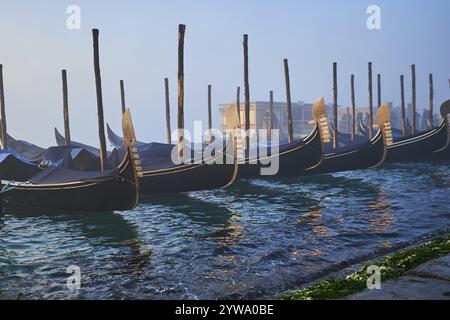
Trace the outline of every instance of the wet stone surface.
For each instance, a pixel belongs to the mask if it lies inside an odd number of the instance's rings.
[[[450,254],[448,256],[436,259],[423,264],[401,277],[383,282],[380,290],[366,290],[360,293],[351,295],[346,299],[357,300],[399,299],[404,300],[417,300],[421,299],[428,300],[450,300]]]

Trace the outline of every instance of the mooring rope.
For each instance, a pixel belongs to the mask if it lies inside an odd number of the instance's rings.
[[[15,189],[15,188],[19,187],[24,184],[30,182],[28,181],[22,182],[9,188],[7,187],[16,181],[10,181],[2,187],[2,190],[0,190],[0,195]]]

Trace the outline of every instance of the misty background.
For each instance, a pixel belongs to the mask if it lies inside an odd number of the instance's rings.
[[[213,125],[219,126],[218,104],[234,101],[237,85],[243,87],[242,33],[249,33],[250,92],[252,100],[268,100],[269,90],[274,90],[275,101],[285,101],[283,58],[289,58],[292,101],[312,102],[323,95],[327,103],[332,102],[332,62],[338,62],[338,103],[346,107],[350,102],[350,74],[354,73],[357,107],[367,106],[367,61],[373,61],[374,101],[376,105],[376,73],[382,74],[382,100],[400,104],[400,74],[405,74],[406,103],[411,103],[411,86],[410,65],[415,62],[417,77],[417,105],[428,108],[428,73],[434,74],[435,113],[443,101],[449,98],[450,44],[448,40],[450,28],[450,2],[446,0],[397,0],[301,1],[295,0],[273,1],[242,0],[212,1],[199,0],[169,1],[49,1],[1,1],[0,5],[0,63],[4,65],[4,76],[8,132],[17,139],[24,139],[42,146],[54,145],[53,126],[63,130],[61,69],[68,69],[71,140],[97,145],[97,117],[92,52],[92,28],[100,29],[100,51],[105,119],[119,134],[121,125],[119,80],[124,79],[127,105],[131,108],[138,139],[142,141],[165,141],[165,120],[164,77],[170,78],[172,129],[176,128],[177,68],[177,32],[179,22],[187,25],[185,44],[185,127],[191,129],[195,120],[207,121],[207,85],[212,83]],[[366,25],[368,5],[378,5],[381,9],[381,30],[368,30]],[[65,26],[69,15],[65,12],[69,5],[78,5],[81,10],[81,30],[70,30]]]

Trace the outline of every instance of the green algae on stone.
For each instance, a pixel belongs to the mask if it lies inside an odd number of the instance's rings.
[[[436,258],[450,254],[450,236],[435,239],[421,246],[402,252],[397,253],[391,256],[388,256],[381,260],[370,264],[378,266],[381,271],[381,280],[384,281],[398,277],[415,268],[421,264]],[[362,291],[367,288],[367,280],[370,275],[367,272],[368,264],[346,278],[326,280],[321,281],[309,288],[305,288],[297,291],[287,296],[282,297],[282,299],[305,300],[328,299],[335,299],[342,298],[348,295]]]

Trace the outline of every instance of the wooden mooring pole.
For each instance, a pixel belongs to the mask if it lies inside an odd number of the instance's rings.
[[[248,34],[244,34],[243,37],[244,64],[244,90],[245,112],[245,130],[246,134],[245,149],[249,149],[250,141],[249,133],[250,125],[250,93],[249,82],[248,59]]]
[[[240,108],[240,86],[238,86],[236,90],[236,109],[238,117],[239,123],[239,127],[243,126],[242,125],[241,121]]]
[[[430,73],[429,76],[429,115],[428,128],[431,129],[433,128],[433,109],[434,99],[433,80],[433,74]]]
[[[166,121],[166,128],[167,144],[171,144],[171,133],[170,114],[170,109],[169,90],[169,79],[167,78],[164,79],[165,87],[165,101]]]
[[[92,29],[93,41],[93,45],[94,67],[95,78],[96,90],[97,101],[98,121],[99,138],[100,148],[100,159],[101,171],[105,170],[106,166],[107,159],[106,150],[106,144],[104,124],[103,100],[102,97],[102,89],[100,69],[99,54],[99,29]]]
[[[381,75],[379,74],[377,74],[377,101],[378,103],[377,108],[380,108],[382,104],[381,97]]]
[[[368,65],[368,83],[369,99],[369,103],[368,107],[369,111],[369,139],[371,139],[373,135],[373,99],[372,88],[373,90],[372,83],[372,62],[369,62]]]
[[[404,82],[404,75],[401,75],[400,77],[401,91],[401,121],[402,135],[405,136],[406,136],[406,125],[405,106],[405,101]]]
[[[178,31],[178,155],[179,159],[183,159],[184,130],[184,41],[186,26],[180,23]]]
[[[338,105],[337,101],[338,97],[337,82],[337,64],[335,61],[333,64],[333,148],[337,148],[338,144]]]
[[[412,86],[412,123],[411,134],[414,135],[416,131],[416,73],[415,64],[412,64],[411,66]]]
[[[283,59],[284,65],[285,82],[286,94],[287,110],[288,126],[288,140],[290,144],[293,140],[293,131],[292,110],[291,98],[290,85],[290,77],[289,72],[288,59]]]
[[[352,122],[351,137],[352,141],[354,141],[356,133],[356,109],[355,96],[354,81],[355,77],[353,73],[351,76],[351,96],[352,116]]]
[[[212,107],[212,85],[208,85],[208,124],[208,138],[210,142],[212,139],[212,109],[211,111]]]
[[[269,120],[268,137],[270,141],[272,140],[272,136],[273,122],[273,92],[272,89],[269,93]]]
[[[64,122],[65,142],[68,147],[71,143],[70,133],[69,118],[69,114],[68,93],[67,76],[67,72],[66,70],[62,70],[62,79],[63,99],[63,114]]]
[[[121,106],[122,112],[123,114],[126,110],[125,92],[124,87],[124,80],[120,80],[120,85],[121,101]]]

